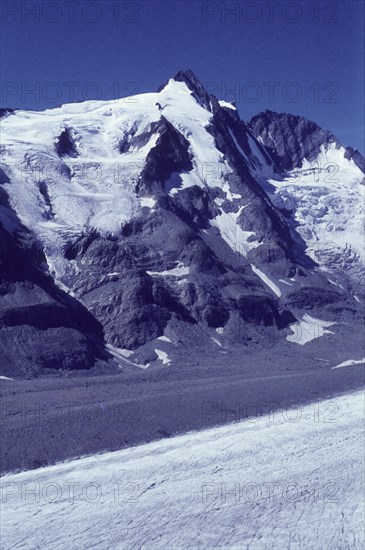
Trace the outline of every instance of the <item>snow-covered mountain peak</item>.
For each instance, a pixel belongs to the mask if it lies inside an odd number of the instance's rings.
[[[164,90],[167,86],[171,85],[171,82],[177,82],[184,83],[198,103],[210,111],[217,107],[217,99],[212,95],[208,93],[201,82],[192,70],[183,71],[181,70],[176,73],[168,82],[161,86],[158,90],[160,92]]]
[[[316,125],[299,117],[266,111],[247,123],[240,120],[236,107],[210,95],[191,71],[177,73],[159,91],[113,101],[94,101],[70,104],[40,112],[24,111],[6,112],[2,118],[0,222],[10,235],[27,228],[38,242],[55,282],[76,298],[103,324],[107,345],[122,349],[142,346],[176,326],[189,326],[209,343],[217,341],[216,327],[222,340],[245,341],[267,327],[275,327],[280,331],[302,316],[302,310],[313,310],[313,319],[334,318],[346,301],[346,310],[356,315],[360,266],[358,247],[362,234],[361,169],[356,155]],[[340,167],[338,182],[333,182],[328,167],[335,163]],[[329,240],[339,245],[323,252],[318,246]],[[334,284],[327,280],[327,269]]]

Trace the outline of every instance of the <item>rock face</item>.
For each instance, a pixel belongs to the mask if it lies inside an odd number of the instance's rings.
[[[302,166],[303,160],[316,161],[322,147],[334,144],[337,149],[343,146],[331,132],[320,127],[312,121],[310,121],[302,117],[284,113],[278,113],[267,110],[252,117],[248,125],[253,134],[257,137],[264,146],[270,157],[274,162],[277,169],[281,171],[291,170]],[[358,167],[364,172],[365,166],[364,159],[357,149],[350,147],[346,147],[344,153],[346,159],[353,160]]]
[[[101,358],[106,358],[105,345],[116,356],[139,358],[143,363],[157,357],[152,344],[167,333],[184,352],[191,337],[203,345],[221,345],[219,338],[235,343],[246,343],[270,329],[283,339],[288,332],[286,328],[308,311],[331,320],[357,315],[358,307],[350,277],[329,283],[316,256],[310,253],[310,239],[295,217],[299,210],[294,192],[290,210],[269,176],[274,173],[280,179],[287,173],[317,160],[324,147],[340,147],[332,134],[301,118],[266,111],[246,123],[241,121],[235,108],[208,94],[192,71],[180,72],[156,93],[138,96],[137,102],[107,102],[66,105],[48,112],[50,116],[18,111],[2,120],[3,140],[1,179],[3,204],[0,210],[1,262],[0,330],[7,375],[42,371],[49,368],[89,368]],[[359,169],[361,156],[349,147],[341,155]],[[20,344],[16,347],[10,343],[12,337]]]
[[[0,202],[3,221],[6,217],[8,231],[0,220],[0,362],[2,366],[2,374],[6,376],[24,376],[37,374],[49,369],[89,369],[103,356],[100,343],[103,339],[103,331],[101,326],[79,302],[57,287],[52,279],[46,272],[46,260],[39,242],[30,231],[21,226],[15,215],[8,206],[4,191],[0,188]]]
[[[190,172],[193,168],[191,157],[189,150],[189,143],[182,133],[173,127],[173,125],[162,115],[160,121],[156,124],[151,125],[151,136],[155,133],[158,137],[155,145],[149,152],[146,158],[146,162],[141,174],[137,188],[137,192],[151,193],[163,190],[163,185],[173,173]]]
[[[14,109],[6,108],[0,108],[0,119],[4,117],[9,115],[10,114],[14,113]]]

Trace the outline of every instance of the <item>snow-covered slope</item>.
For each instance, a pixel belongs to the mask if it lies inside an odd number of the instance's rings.
[[[69,548],[96,548],[100,550],[188,548],[249,548],[254,550],[315,548],[337,550],[348,548],[359,550],[364,547],[364,455],[363,451],[364,419],[364,393],[358,392],[331,400],[268,415],[227,426],[189,434],[124,450],[3,477],[1,527],[3,550],[39,548],[58,550]]]
[[[147,155],[157,142],[158,134],[149,135],[151,126],[161,118],[156,102],[184,104],[190,95],[185,85],[172,81],[170,86],[164,92],[141,95],[137,97],[105,102],[89,102],[65,105],[59,108],[38,112],[19,111],[2,121],[2,159],[4,170],[11,181],[3,186],[10,195],[10,203],[15,209],[21,221],[38,235],[44,245],[51,266],[61,280],[67,263],[63,256],[62,250],[65,242],[91,227],[103,233],[119,234],[122,226],[141,211],[149,203],[137,198],[135,190],[139,175],[145,164]],[[207,117],[208,113],[191,100],[189,108],[195,107]],[[121,154],[121,148],[128,144],[128,150]]]
[[[270,178],[269,182],[275,187],[276,205],[283,208],[292,212],[297,223],[299,232],[308,244],[308,251],[315,261],[325,264],[326,251],[330,252],[339,249],[350,263],[357,256],[364,260],[365,251],[364,234],[364,204],[365,196],[364,175],[354,162],[344,157],[344,148],[336,148],[335,143],[326,147],[322,145],[320,152],[315,161],[304,160],[301,168],[294,169],[281,181]]]
[[[270,160],[265,159],[252,148],[252,152],[258,161],[254,171],[257,179],[261,183],[275,205],[279,209],[290,219],[293,228],[302,237],[307,246],[306,253],[325,269],[338,273],[352,271],[354,276],[364,275],[362,268],[365,256],[364,222],[365,200],[364,160],[358,151],[344,146],[329,132],[320,128],[314,123],[296,116],[266,111],[254,117],[250,122],[250,128],[265,151]]]

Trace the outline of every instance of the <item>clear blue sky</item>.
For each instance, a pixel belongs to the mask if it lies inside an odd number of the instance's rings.
[[[363,59],[363,28],[364,2],[355,0],[319,1],[258,0],[221,2],[216,0],[206,1],[105,1],[29,0],[25,1],[3,1],[0,6],[1,22],[1,105],[29,109],[41,109],[74,100],[122,97],[137,92],[153,91],[179,70],[191,68],[211,92],[229,101],[235,98],[242,118],[247,119],[264,108],[302,115],[333,131],[344,144],[356,146],[364,152]]]

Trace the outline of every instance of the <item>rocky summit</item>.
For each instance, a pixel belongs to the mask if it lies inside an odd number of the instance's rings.
[[[220,350],[229,345],[242,346],[242,354],[251,342],[291,341],[295,345],[303,344],[309,327],[317,338],[332,324],[360,322],[363,305],[363,257],[364,159],[357,150],[342,145],[332,134],[300,116],[266,111],[242,122],[235,106],[208,93],[192,71],[179,72],[157,91],[115,101],[86,101],[39,112],[2,109],[1,113],[0,218],[0,374],[11,377],[32,376],[57,370],[122,368],[169,364],[174,353],[187,354],[206,349]]]

